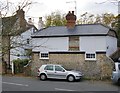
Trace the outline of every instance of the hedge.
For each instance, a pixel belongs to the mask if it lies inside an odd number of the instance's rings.
[[[14,66],[14,72],[15,74],[19,73],[23,73],[24,66],[28,64],[29,60],[30,59],[15,59],[17,60],[13,60]]]

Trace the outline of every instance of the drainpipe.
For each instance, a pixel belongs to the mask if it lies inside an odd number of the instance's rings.
[[[14,65],[13,60],[11,66],[12,64],[12,75],[14,75]]]

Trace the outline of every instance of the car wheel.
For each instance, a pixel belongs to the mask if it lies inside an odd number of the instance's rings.
[[[47,76],[45,74],[41,74],[40,76],[40,80],[44,80],[43,81],[47,79]]]
[[[75,77],[73,75],[69,75],[67,78],[68,81],[71,82],[75,81]]]

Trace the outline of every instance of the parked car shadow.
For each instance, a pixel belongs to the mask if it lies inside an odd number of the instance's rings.
[[[70,82],[64,79],[48,79],[44,81],[48,81],[59,82]],[[72,81],[75,82],[81,82],[85,80],[81,79],[79,80]],[[40,81],[42,81],[41,79]]]

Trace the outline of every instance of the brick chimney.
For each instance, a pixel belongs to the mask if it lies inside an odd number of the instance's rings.
[[[71,12],[70,10],[66,16],[67,24],[66,25],[68,29],[74,29],[76,22],[76,15],[74,15],[74,11]]]
[[[25,13],[22,8],[21,10],[19,5],[18,7],[18,10],[15,12],[17,12],[17,16],[23,18],[24,18],[24,13]]]
[[[39,17],[38,26],[38,30],[42,29],[43,27],[44,29],[44,24],[42,18],[43,17]]]
[[[22,8],[21,10],[19,5],[18,9],[19,8],[16,12],[17,14],[17,16],[19,20],[20,27],[24,27],[23,28],[27,25],[25,25],[25,13]]]

